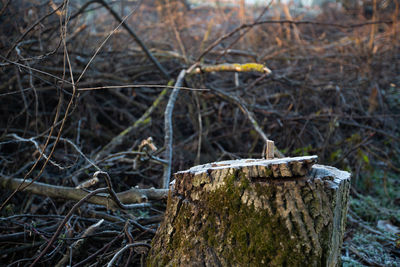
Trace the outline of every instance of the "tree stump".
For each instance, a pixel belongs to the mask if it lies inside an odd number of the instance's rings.
[[[346,217],[350,184],[350,173],[328,166],[316,165],[317,156],[304,157],[276,159],[254,159],[225,161],[201,165],[175,174],[175,184],[169,195],[165,217],[157,232],[147,259],[147,266],[340,266],[340,252]]]

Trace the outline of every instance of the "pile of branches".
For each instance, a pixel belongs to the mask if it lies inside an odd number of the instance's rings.
[[[398,5],[392,13],[375,9],[371,18],[331,8],[309,19],[293,15],[288,7],[274,8],[269,5],[263,9],[249,8],[244,12],[236,7],[191,7],[182,1],[52,1],[3,1],[0,10],[0,183],[1,187],[0,260],[13,266],[39,263],[48,266],[108,264],[128,265],[143,264],[153,236],[162,217],[171,174],[197,164],[226,159],[261,157],[265,141],[275,140],[277,157],[317,154],[320,162],[352,171],[355,188],[374,167],[399,173],[400,50]]]

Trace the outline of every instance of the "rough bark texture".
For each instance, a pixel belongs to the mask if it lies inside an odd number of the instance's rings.
[[[228,161],[196,166],[186,171],[175,173],[175,188],[170,192],[165,219],[158,230],[153,242],[147,261],[148,266],[338,266],[347,209],[350,181],[350,174],[328,166],[314,165],[316,157],[307,157],[266,160],[250,160]]]

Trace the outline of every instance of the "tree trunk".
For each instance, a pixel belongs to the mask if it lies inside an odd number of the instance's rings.
[[[198,166],[175,174],[175,188],[170,192],[165,217],[152,243],[147,262],[148,266],[340,266],[340,250],[344,230],[350,183],[350,174],[332,167],[312,164],[316,162],[317,156],[306,157],[263,160],[248,160],[226,161]]]

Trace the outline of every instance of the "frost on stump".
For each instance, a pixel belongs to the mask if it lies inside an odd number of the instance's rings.
[[[262,159],[253,159],[217,162],[198,166],[175,174],[176,183],[169,195],[165,217],[156,234],[147,261],[147,266],[340,266],[340,250],[344,230],[350,183],[350,174],[332,167],[313,164],[318,160],[316,156],[303,157],[266,160]]]

